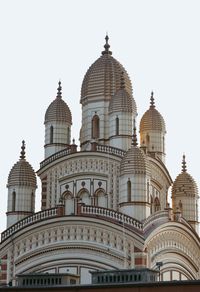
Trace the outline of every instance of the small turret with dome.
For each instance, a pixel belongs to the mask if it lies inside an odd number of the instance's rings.
[[[119,199],[120,211],[139,220],[143,220],[147,218],[150,214],[150,204],[148,203],[147,188],[147,184],[149,177],[147,165],[148,163],[145,156],[143,150],[138,147],[136,131],[135,122],[134,120],[134,127],[132,145],[123,158],[121,162],[120,169],[120,184]]]
[[[158,157],[163,161],[161,162],[165,162],[165,139],[166,129],[164,120],[162,116],[157,110],[155,107],[154,95],[152,91],[150,101],[150,107],[144,114],[140,122],[140,144],[142,147],[146,147],[148,152],[151,153],[156,153]]]
[[[59,151],[64,149],[70,144],[71,138],[71,131],[72,119],[71,112],[68,106],[62,98],[62,92],[61,81],[59,81],[58,85],[57,94],[56,98],[54,100],[49,106],[46,111],[44,125],[45,123],[45,158],[46,158]]]
[[[99,133],[98,137],[95,137],[99,143],[109,145],[109,114],[108,110],[110,101],[115,94],[121,87],[121,72],[124,71],[124,84],[125,88],[131,99],[132,97],[132,87],[130,79],[126,71],[120,63],[112,56],[112,52],[110,50],[109,39],[106,34],[106,43],[104,47],[105,49],[102,54],[89,68],[84,77],[81,90],[81,98],[80,102],[82,105],[82,125],[80,137],[80,142],[82,150],[89,149],[91,140],[94,139],[94,129],[99,128],[98,133]],[[92,119],[96,115],[99,119]]]
[[[35,209],[35,192],[37,187],[36,182],[36,176],[34,171],[31,165],[26,161],[25,156],[25,143],[26,142],[22,141],[21,153],[19,161],[15,163],[10,172],[8,178],[7,189],[8,187],[8,193],[7,216],[7,228],[15,223],[20,220],[28,216],[33,214]]]
[[[110,101],[109,108],[109,116],[110,142],[110,146],[113,146],[122,149],[126,151],[130,148],[131,144],[132,134],[132,120],[136,118],[137,114],[137,110],[135,101],[132,96],[128,93],[125,87],[124,73],[122,70],[121,75],[121,83],[120,88],[112,97]]]
[[[182,166],[182,171],[176,178],[173,184],[172,191],[172,206],[175,213],[177,209],[181,212],[183,217],[189,222],[196,231],[197,233],[199,232],[198,227],[199,227],[198,216],[198,198],[199,200],[197,184],[196,183],[192,176],[187,172],[187,168],[186,164],[185,155],[183,155]]]

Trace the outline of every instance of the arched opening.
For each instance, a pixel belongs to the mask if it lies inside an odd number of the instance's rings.
[[[67,144],[70,144],[70,127],[68,127],[67,130]]]
[[[160,209],[160,202],[157,196],[154,200],[154,210],[155,212],[160,211],[161,207]]]
[[[34,193],[32,190],[31,197],[31,212],[34,212],[35,206],[35,205],[34,202],[35,204],[34,200],[35,202],[34,197]]]
[[[129,179],[127,182],[127,202],[131,202],[131,182]]]
[[[53,142],[53,136],[54,132],[53,134],[54,130],[52,124],[50,127],[50,144],[54,143]]]
[[[149,146],[150,141],[150,137],[148,133],[146,136],[146,145]]]
[[[94,205],[100,207],[107,208],[107,197],[104,190],[103,189],[99,189],[99,190],[95,192],[94,199]]]
[[[78,202],[80,202],[86,205],[91,205],[91,198],[87,189],[82,189],[78,194],[77,196],[78,200]]]
[[[99,119],[98,115],[95,114],[92,119],[92,138],[94,139],[98,139],[99,137]]]
[[[12,210],[13,212],[16,211],[16,193],[14,190],[12,193]]]
[[[65,206],[65,215],[73,215],[74,213],[74,200],[73,196],[71,192],[68,191],[66,192],[62,195],[61,199],[63,202]]]
[[[119,135],[119,117],[117,115],[116,120],[116,135]]]
[[[150,196],[150,213],[153,214],[153,198],[154,197]]]

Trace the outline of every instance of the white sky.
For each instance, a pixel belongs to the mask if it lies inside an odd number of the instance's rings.
[[[26,141],[27,159],[37,171],[39,167],[39,162],[43,160],[44,128],[44,115],[47,108],[56,95],[58,79],[62,79],[63,93],[63,98],[71,108],[73,120],[72,136],[78,141],[81,116],[81,108],[79,103],[81,83],[88,67],[99,57],[104,45],[104,38],[107,31],[109,35],[111,48],[114,57],[124,65],[132,81],[134,94],[139,114],[137,125],[142,115],[149,107],[150,92],[154,90],[156,106],[165,119],[167,130],[166,144],[167,160],[167,165],[173,180],[180,171],[183,151],[185,153],[189,172],[200,185],[199,161],[200,141],[199,137],[200,75],[200,1],[190,0],[122,0],[25,0],[1,0],[0,5],[0,99],[1,103],[0,114],[1,136],[0,167],[0,231],[4,230],[6,226],[7,190],[6,186],[8,174],[14,163],[18,160],[22,138]],[[40,207],[40,189],[37,189],[37,211]]]

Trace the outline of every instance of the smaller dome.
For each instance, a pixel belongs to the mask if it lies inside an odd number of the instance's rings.
[[[198,196],[198,188],[196,183],[192,176],[187,172],[185,159],[185,155],[183,155],[182,167],[182,171],[176,178],[173,185],[172,190],[172,197],[176,196],[177,195],[183,195],[188,197],[191,196],[193,197]]]
[[[121,85],[119,90],[112,96],[109,106],[109,111],[110,113],[117,112],[130,112],[134,114],[135,115],[137,114],[137,110],[135,100],[130,95],[125,88],[124,72],[122,70],[121,77]]]
[[[61,86],[61,82],[59,80],[59,85],[58,89],[57,96],[54,101],[50,104],[46,111],[45,116],[45,122],[43,123],[52,122],[65,122],[71,124],[72,124],[72,119],[71,112],[67,104],[62,100],[62,96],[61,92],[62,88]]]
[[[140,132],[142,132],[154,130],[160,131],[165,133],[166,131],[165,123],[163,118],[161,114],[155,109],[155,105],[154,100],[153,93],[152,91],[151,97],[151,101],[149,110],[146,111],[143,116],[140,122]]]
[[[17,163],[15,163],[11,170],[9,174],[8,179],[7,187],[14,186],[30,186],[34,188],[38,187],[37,186],[36,183],[36,176],[34,171],[31,165],[26,161],[25,156],[25,143],[26,142],[22,141],[22,145],[21,150],[22,148],[20,159]]]
[[[133,140],[131,148],[129,149],[121,161],[120,170],[121,175],[126,174],[141,174],[141,173],[145,174],[147,171],[147,162],[144,153],[141,149],[137,147],[137,140],[136,133],[136,129],[134,128]]]

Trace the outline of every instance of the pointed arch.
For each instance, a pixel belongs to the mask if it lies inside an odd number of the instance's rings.
[[[127,182],[127,202],[131,202],[132,198],[131,200],[131,183],[130,178]]]
[[[94,193],[94,205],[100,207],[107,208],[108,206],[108,202],[106,193],[104,189],[100,188]]]
[[[50,144],[54,143],[53,142],[54,129],[52,125],[50,127]]]
[[[91,205],[91,197],[88,190],[84,188],[83,188],[78,192],[77,196],[78,200],[79,201],[86,205]]]
[[[74,214],[74,207],[75,209],[74,200],[73,194],[69,191],[67,191],[63,193],[61,197],[61,201],[64,203],[65,207],[65,215],[70,215]]]
[[[154,202],[154,212],[160,211],[161,208],[159,198],[157,197],[155,197]]]
[[[99,128],[100,124],[99,126],[100,122],[99,117],[97,114],[95,114],[92,119],[92,138],[94,139],[98,139],[99,137]]]

